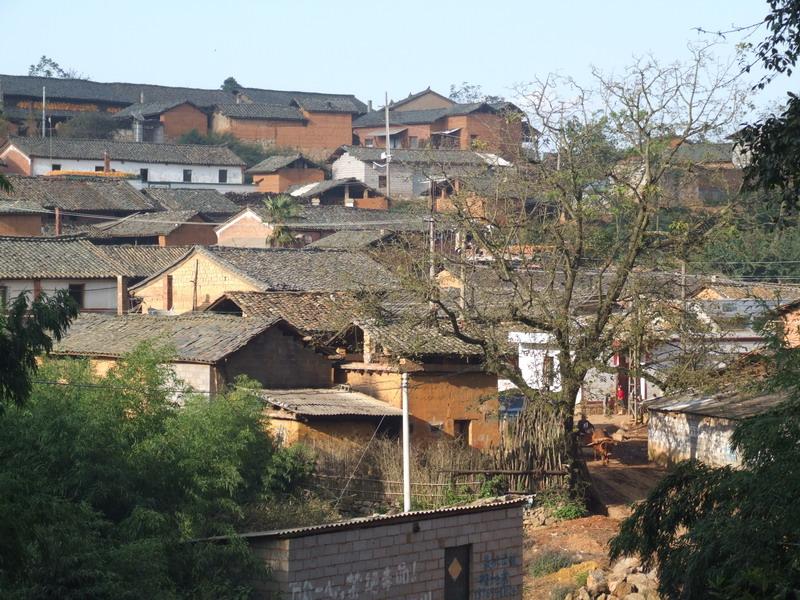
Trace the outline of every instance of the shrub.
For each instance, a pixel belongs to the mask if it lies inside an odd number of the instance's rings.
[[[532,577],[542,577],[570,566],[576,562],[574,557],[569,553],[553,550],[555,551],[545,551],[535,557],[529,567],[529,572]]]

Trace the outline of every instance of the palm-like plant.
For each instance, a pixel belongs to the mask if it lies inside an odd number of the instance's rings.
[[[12,191],[13,187],[7,177],[0,172],[0,192],[10,193]]]
[[[287,195],[279,195],[268,198],[264,200],[264,207],[272,229],[272,233],[267,238],[266,242],[269,247],[282,247],[290,245],[295,241],[286,225],[287,221],[297,216],[299,211],[298,206],[293,198]]]

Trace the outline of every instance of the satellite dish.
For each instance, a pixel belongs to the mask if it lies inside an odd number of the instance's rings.
[[[381,159],[384,160],[385,160],[387,156],[386,152],[382,152],[380,156]]]

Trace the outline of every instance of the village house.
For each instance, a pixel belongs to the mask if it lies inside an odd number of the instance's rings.
[[[262,397],[267,407],[266,413],[269,417],[269,426],[279,441],[287,445],[301,443],[311,447],[320,444],[328,448],[352,442],[360,447],[375,435],[386,436],[395,436],[399,433],[402,411],[365,394],[350,390],[345,385],[332,388],[259,390],[258,394]]]
[[[397,285],[395,278],[381,265],[368,256],[350,252],[330,250],[236,248],[212,246],[206,247],[196,246],[177,262],[131,288],[133,295],[140,300],[142,313],[152,310],[180,313],[201,309],[211,304],[228,291],[288,291],[331,292],[387,289]]]
[[[257,185],[258,191],[269,193],[283,193],[293,186],[303,185],[323,181],[325,177],[325,171],[322,165],[312,161],[299,153],[276,155],[269,157],[246,170],[246,174],[252,175],[253,183]]]
[[[190,248],[175,246],[140,245],[122,244],[95,244],[96,250],[109,259],[117,266],[124,275],[128,286],[135,284],[173,264],[188,253]],[[132,299],[128,296],[129,306],[126,306],[124,312],[128,312]]]
[[[475,178],[487,175],[494,170],[512,166],[509,162],[495,154],[462,150],[441,150],[433,149],[393,150],[389,176],[392,180],[387,182],[384,149],[355,146],[343,146],[330,156],[332,179],[354,178],[383,193],[387,193],[388,182],[391,197],[406,198],[416,198],[436,194],[436,186],[457,176]]]
[[[445,149],[480,150],[497,152],[504,155],[517,156],[530,131],[524,112],[509,102],[488,103],[484,102],[460,104],[430,90],[426,90],[401,101],[389,105],[389,144],[386,140],[386,115],[384,110],[370,111],[353,121],[353,132],[359,144],[368,147],[416,149],[428,147]]]
[[[383,193],[354,178],[346,178],[344,179],[331,179],[292,187],[288,191],[291,196],[299,201],[315,206],[337,206],[352,207],[361,209],[388,210],[392,201]]]
[[[120,313],[127,309],[127,271],[85,239],[70,238],[14,237],[1,237],[0,242],[0,300],[7,302],[13,301],[19,294],[27,294],[31,299],[43,294],[52,294],[60,290],[67,291],[82,312],[93,312]]]
[[[668,466],[684,460],[699,460],[712,467],[739,466],[742,459],[731,446],[731,437],[736,427],[742,420],[766,412],[786,399],[785,393],[757,394],[739,389],[731,389],[715,394],[692,394],[662,397],[646,402],[644,406],[648,414],[648,459],[660,465]]]
[[[14,172],[25,175],[45,175],[54,171],[105,172],[112,171],[134,175],[143,183],[152,182],[190,184],[194,183],[211,184],[242,184],[245,163],[227,147],[183,144],[165,144],[58,138],[27,138],[12,136],[0,149],[0,155]]]
[[[523,499],[503,499],[438,509],[367,517],[308,527],[239,534],[236,539],[244,539],[270,572],[271,578],[257,583],[255,598],[262,599],[312,597],[316,590],[324,590],[330,597],[343,598],[353,589],[365,589],[367,594],[389,600],[422,600],[468,598],[476,600],[521,600],[523,596]],[[227,543],[231,537],[219,536],[194,543]]]
[[[292,233],[296,240],[297,245],[307,245],[338,231],[354,231],[359,230],[380,231],[422,231],[425,225],[421,217],[405,213],[340,206],[309,206],[299,205],[296,216],[287,219],[280,225]],[[275,226],[266,208],[246,208],[216,228],[217,244],[221,246],[262,248],[267,247]]]
[[[347,230],[337,231],[308,244],[306,248],[352,250],[368,250],[386,246],[398,242],[402,243],[403,239],[395,232],[383,229],[379,230]]]
[[[7,235],[35,236],[42,235],[57,235],[82,232],[86,229],[107,219],[111,220],[137,213],[158,210],[158,205],[122,180],[109,178],[60,176],[56,177],[8,175],[7,177],[13,188],[11,192],[0,192],[0,207],[7,207],[0,215],[0,230]],[[20,214],[20,206],[30,213]]]
[[[172,246],[212,245],[217,242],[213,224],[193,209],[135,214],[114,221],[102,222],[86,230],[86,235],[97,244],[135,244],[154,245],[163,247]]]
[[[273,90],[245,87],[233,91],[165,86],[133,83],[105,83],[86,80],[6,75],[0,75],[0,105],[18,133],[36,135],[41,121],[43,87],[46,95],[46,114],[57,134],[59,123],[86,112],[98,112],[111,116],[121,113],[122,136],[132,140],[154,141],[175,139],[194,130],[202,134],[207,132],[230,133],[243,140],[257,142],[266,146],[291,148],[319,157],[327,156],[339,145],[352,143],[352,118],[367,111],[366,105],[352,95]],[[48,136],[55,133],[49,129]]]
[[[303,386],[325,387],[331,385],[331,370],[329,361],[306,345],[298,333],[287,323],[279,319],[255,320],[208,313],[182,315],[83,315],[76,319],[62,339],[54,345],[52,355],[88,358],[98,374],[103,374],[123,356],[132,351],[140,344],[148,342],[157,347],[164,347],[174,353],[169,363],[175,375],[193,391],[214,394],[221,392],[239,376],[244,375],[269,388],[295,388]]]
[[[115,113],[112,117],[119,122],[120,129],[115,132],[115,138],[121,141],[148,142],[160,143],[177,141],[181,136],[191,131],[195,131],[202,135],[206,135],[208,130],[208,115],[200,108],[191,102],[180,100],[133,104]]]

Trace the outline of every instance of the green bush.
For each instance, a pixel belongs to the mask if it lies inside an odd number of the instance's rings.
[[[539,493],[537,496],[538,503],[546,509],[550,516],[558,520],[569,520],[583,517],[588,515],[588,511],[584,503],[579,497],[576,492],[558,488],[552,488]]]
[[[535,557],[529,567],[529,572],[532,577],[542,577],[560,570],[561,569],[570,566],[576,562],[574,556],[568,553],[560,551],[545,551]]]

